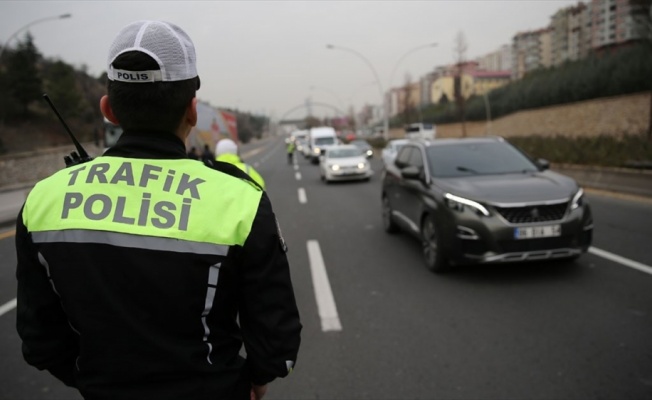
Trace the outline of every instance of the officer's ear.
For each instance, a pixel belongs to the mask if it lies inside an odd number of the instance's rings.
[[[189,104],[186,110],[185,117],[184,117],[187,123],[192,127],[196,126],[198,118],[197,109],[197,99],[198,98],[194,97]]]
[[[109,100],[108,95],[104,95],[100,100],[100,109],[105,118],[106,118],[112,123],[116,125],[120,125],[119,122],[115,116],[111,107]]]

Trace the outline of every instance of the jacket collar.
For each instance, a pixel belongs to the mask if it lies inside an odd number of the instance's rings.
[[[159,131],[125,131],[120,137],[115,145],[108,149],[103,156],[156,159],[176,159],[187,158],[186,146],[182,140],[172,133]]]
[[[242,163],[242,162],[238,155],[229,153],[225,153],[216,157],[216,160],[219,161],[231,163],[231,164]]]

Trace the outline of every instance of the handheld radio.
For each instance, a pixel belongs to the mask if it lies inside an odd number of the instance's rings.
[[[77,151],[71,152],[69,156],[64,156],[64,161],[67,167],[68,167],[91,161],[93,158],[89,156],[85,150],[75,137],[62,117],[55,107],[47,94],[43,94],[43,98],[45,99],[57,116],[69,135]]]

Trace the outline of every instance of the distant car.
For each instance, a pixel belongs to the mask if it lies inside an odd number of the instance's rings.
[[[301,151],[300,151],[303,155],[305,159],[309,159],[311,157],[312,151],[310,144],[308,140],[306,140],[306,142],[305,146],[302,147]]]
[[[295,141],[296,147],[296,151],[304,155],[307,151],[309,154],[309,149],[308,142],[307,138],[297,138]]]
[[[371,158],[373,155],[373,149],[369,143],[365,140],[361,139],[357,139],[349,142],[349,144],[353,145],[359,148],[362,153],[368,158]]]
[[[356,180],[369,180],[373,173],[368,160],[360,151],[356,146],[348,144],[346,145],[340,145],[327,149],[320,158],[319,166],[321,179],[327,183],[333,181]]]
[[[434,124],[424,123],[413,123],[405,126],[405,137],[408,139],[423,139],[430,140],[435,139],[436,135],[436,128]]]
[[[444,272],[457,264],[520,262],[579,257],[592,243],[593,221],[590,207],[577,183],[571,178],[549,170],[546,160],[534,161],[518,149],[501,138],[467,138],[410,141],[402,146],[393,165],[388,165],[382,183],[382,213],[384,230],[389,233],[404,230],[421,240],[425,264],[433,272]]]
[[[402,145],[411,141],[407,139],[394,139],[387,142],[386,146],[382,149],[381,154],[382,160],[385,167],[388,165],[393,164],[395,158],[398,151]]]

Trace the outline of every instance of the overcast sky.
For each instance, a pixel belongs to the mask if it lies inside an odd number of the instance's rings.
[[[452,63],[455,58],[455,37],[462,31],[468,44],[466,59],[472,59],[498,49],[502,44],[510,44],[515,33],[545,27],[558,9],[577,4],[575,0],[523,0],[337,1],[12,1],[0,0],[0,43],[5,43],[17,31],[36,20],[69,13],[72,18],[42,21],[29,27],[37,47],[46,58],[59,59],[78,67],[85,63],[92,75],[97,76],[106,70],[106,58],[110,43],[121,28],[133,21],[143,19],[158,19],[172,22],[183,28],[193,39],[197,51],[198,69],[202,85],[197,97],[217,107],[235,108],[279,118],[285,115],[290,118],[306,116],[304,108],[287,113],[310,98],[313,102],[326,104],[312,108],[316,115],[331,115],[335,112],[328,106],[338,109],[380,103],[379,86],[374,83],[376,73],[384,90],[403,84],[407,73],[415,80],[437,67]],[[327,44],[348,48],[357,53],[326,49]],[[437,43],[436,47],[413,50],[430,43]],[[9,41],[9,46],[16,46],[16,38]]]

